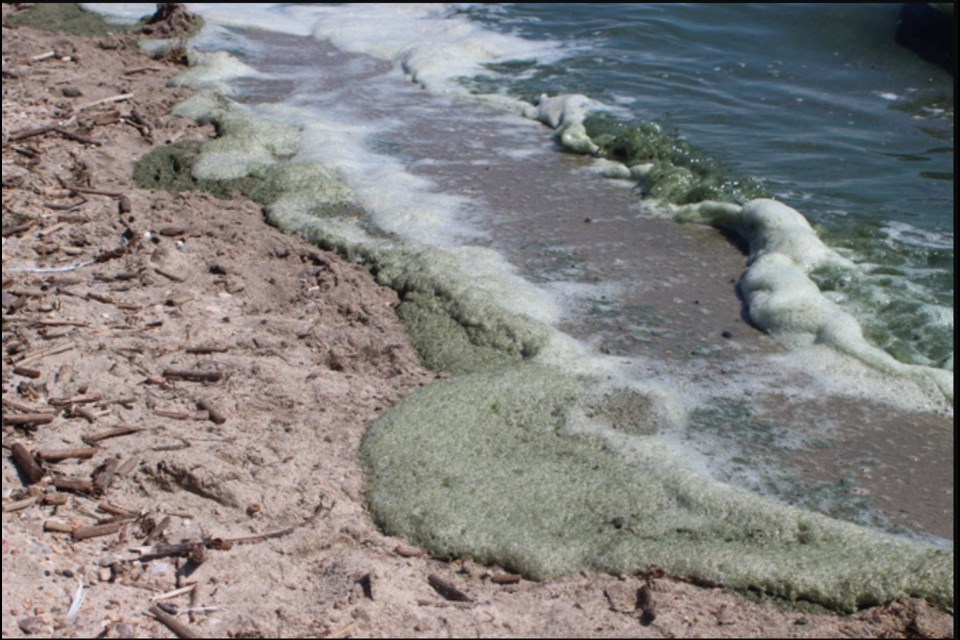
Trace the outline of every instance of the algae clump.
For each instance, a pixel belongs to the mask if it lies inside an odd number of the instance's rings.
[[[288,232],[295,233],[324,248],[333,250],[367,267],[381,284],[397,291],[403,301],[397,310],[426,366],[438,372],[469,373],[534,356],[547,341],[545,328],[528,318],[507,312],[476,292],[469,293],[470,285],[452,257],[441,250],[424,247],[408,247],[384,240],[371,225],[365,210],[356,203],[351,192],[320,165],[270,158],[282,150],[284,156],[293,153],[288,145],[262,153],[263,144],[251,144],[237,123],[253,121],[249,118],[234,117],[229,128],[217,121],[218,129],[230,134],[211,142],[185,141],[152,150],[137,162],[133,173],[137,186],[171,191],[202,190],[222,199],[242,195],[264,206],[267,221]],[[240,155],[265,158],[260,162],[250,162],[238,173],[235,168],[245,163],[225,162],[230,178],[196,177],[217,174],[218,166],[208,160],[229,152],[231,139],[246,139]],[[352,241],[331,229],[327,220],[354,218],[372,232]],[[200,172],[196,168],[206,156],[207,168]]]
[[[362,443],[361,456],[371,481],[367,503],[377,523],[387,534],[405,537],[440,557],[468,557],[506,567],[538,580],[585,570],[632,574],[656,563],[673,574],[702,576],[736,589],[753,591],[793,601],[810,601],[844,612],[906,596],[923,597],[944,607],[953,606],[953,552],[883,534],[740,491],[701,476],[683,465],[656,436],[632,435],[600,424],[588,414],[602,414],[586,380],[535,364],[521,364],[436,383],[409,396],[372,426]],[[633,426],[633,434],[656,431]]]

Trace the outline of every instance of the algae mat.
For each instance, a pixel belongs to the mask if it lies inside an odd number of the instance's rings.
[[[876,532],[740,491],[702,477],[674,460],[651,424],[648,436],[622,432],[603,422],[604,408],[588,381],[533,363],[459,377],[429,386],[401,402],[371,428],[361,450],[372,483],[367,500],[377,522],[388,534],[406,537],[440,557],[471,557],[483,563],[495,563],[538,580],[587,569],[619,573],[642,571],[654,563],[673,573],[710,578],[728,587],[850,611],[905,596],[923,597],[950,609],[953,598],[953,552]]]

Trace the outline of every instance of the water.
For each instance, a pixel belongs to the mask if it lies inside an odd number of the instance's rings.
[[[806,518],[742,496],[761,495],[877,530],[953,547],[953,104],[951,76],[894,45],[895,5],[276,5],[192,5],[210,24],[194,45],[205,51],[227,50],[239,60],[197,65],[196,87],[222,80],[247,113],[203,166],[209,177],[230,177],[265,166],[322,164],[353,191],[350,211],[311,218],[311,180],[268,212],[274,221],[373,265],[378,278],[405,294],[400,310],[427,362],[467,377],[450,400],[446,387],[410,400],[374,429],[366,455],[374,476],[373,511],[383,526],[443,552],[510,561],[544,576],[568,561],[569,544],[532,564],[488,541],[448,534],[457,528],[482,530],[464,514],[448,515],[457,480],[443,481],[440,504],[417,502],[433,490],[411,481],[410,503],[400,498],[403,470],[383,471],[376,442],[398,435],[418,443],[408,466],[423,467],[426,444],[453,421],[516,421],[510,412],[567,416],[559,430],[574,441],[598,439],[630,464],[624,486],[643,468],[637,487],[663,481],[682,495],[680,511],[664,507],[662,521],[681,531],[716,531],[717,521],[688,511],[719,484],[718,502],[737,495],[724,522],[766,511],[771,519]],[[467,504],[497,472],[471,470],[489,451],[466,452],[466,437],[430,464],[458,461],[452,474],[473,478]],[[534,493],[544,522],[570,515],[553,490],[530,481],[529,490],[518,496],[495,482],[487,490],[519,506]],[[508,363],[520,355],[561,374],[490,374],[490,362]],[[708,564],[674,569],[721,576],[732,585],[736,571]],[[426,530],[408,515],[422,512],[450,530]],[[571,384],[567,375],[586,376],[585,390],[553,397]],[[543,442],[544,460],[526,458],[517,468],[540,469],[554,444]],[[222,121],[223,113],[201,100],[191,111]],[[588,566],[623,569],[612,551]],[[592,471],[577,486],[610,486]],[[286,130],[256,128],[254,118],[280,123]],[[769,581],[765,560],[746,565]],[[695,553],[716,559],[724,553],[704,546]],[[530,418],[531,434],[545,428],[539,415]],[[517,397],[491,409],[487,397]],[[703,207],[702,198],[728,203]]]

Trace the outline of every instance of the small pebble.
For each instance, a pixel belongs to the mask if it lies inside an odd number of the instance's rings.
[[[733,333],[729,331],[723,331],[721,335],[723,337],[728,339],[733,337]]]
[[[32,635],[40,632],[46,624],[41,616],[30,616],[19,620],[18,623],[19,628],[27,635]]]

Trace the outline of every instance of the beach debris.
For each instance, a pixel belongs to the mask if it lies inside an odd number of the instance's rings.
[[[89,459],[101,450],[93,447],[87,448],[48,449],[37,451],[36,455],[41,461],[54,463],[73,458],[80,459]]]
[[[97,524],[87,527],[76,527],[70,534],[75,541],[86,540],[89,538],[98,538],[102,536],[107,536],[117,532],[130,522],[126,521],[124,522],[109,522],[106,524]]]
[[[85,479],[58,475],[53,478],[52,483],[58,490],[70,491],[83,494],[92,494],[94,490],[94,485],[92,481]]]
[[[174,633],[178,638],[197,638],[201,637],[186,624],[180,621],[174,616],[162,610],[158,604],[152,604],[147,611]]]
[[[130,426],[120,426],[90,435],[86,435],[81,438],[87,445],[95,446],[99,442],[106,439],[137,433],[144,429]]]
[[[82,580],[80,580],[71,605],[66,616],[70,620],[75,619],[83,602],[85,593],[84,590],[84,585]]]
[[[33,414],[3,414],[2,420],[3,424],[8,425],[30,428],[49,423],[53,421],[55,415],[50,413],[37,413]]]
[[[465,593],[448,581],[434,574],[428,574],[428,582],[433,589],[447,600],[462,602],[470,602],[471,598]]]
[[[30,616],[18,620],[18,626],[23,633],[27,635],[34,635],[41,632],[46,625],[46,621],[40,616]]]
[[[73,525],[54,520],[46,520],[43,527],[45,532],[63,533],[72,534],[75,527]]]
[[[36,503],[39,499],[37,496],[30,496],[28,497],[3,503],[3,512],[9,512],[18,511],[29,507]]]
[[[26,484],[33,484],[38,482],[44,475],[44,470],[26,448],[23,444],[17,442],[11,447],[11,451],[14,463],[23,476],[26,480]],[[6,423],[6,416],[4,420]]]
[[[656,619],[656,611],[654,597],[650,581],[638,588],[637,593],[637,609],[641,612],[640,619],[640,625],[647,626]]]
[[[201,399],[196,402],[198,409],[205,410],[209,415],[209,419],[216,424],[221,424],[225,423],[227,419],[223,413],[209,399]]]
[[[427,553],[423,548],[401,543],[394,548],[394,552],[399,556],[408,558],[411,557],[423,557],[427,555]]]

